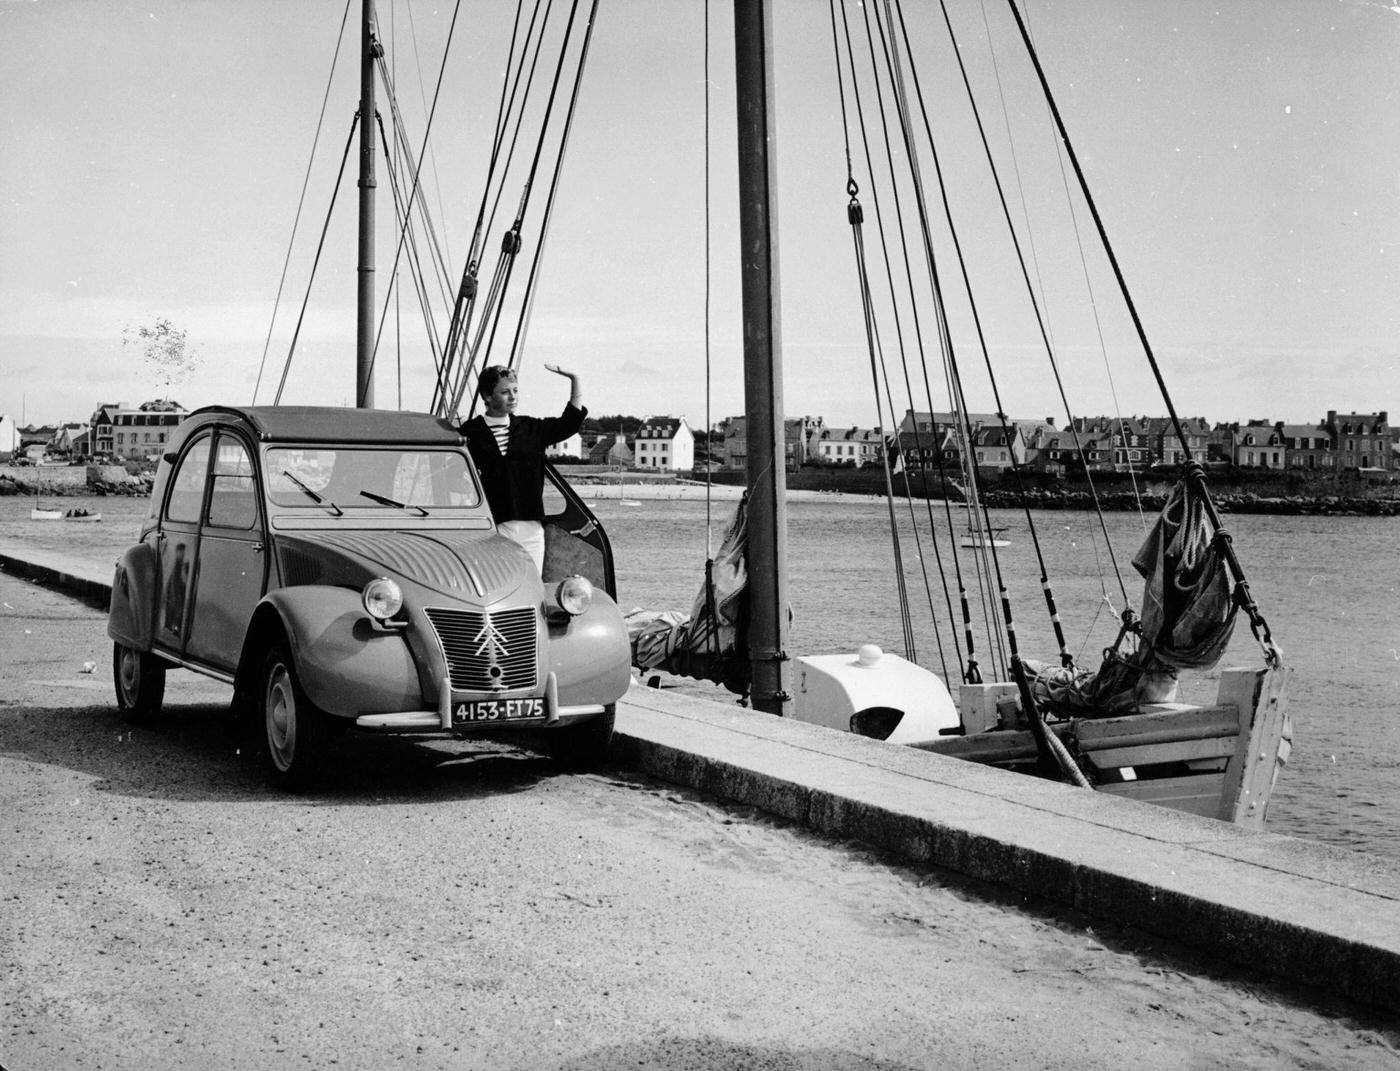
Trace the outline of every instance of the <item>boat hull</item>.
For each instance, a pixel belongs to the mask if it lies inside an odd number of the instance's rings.
[[[1226,821],[1249,828],[1263,828],[1272,786],[1291,749],[1291,727],[1284,700],[1289,670],[1281,665],[1263,669],[1229,669],[1222,671],[1216,705],[1156,704],[1145,707],[1143,713],[1107,718],[1076,718],[1047,725],[1078,757],[1096,790]],[[1039,773],[1040,759],[1033,733],[1027,728],[978,731],[912,745],[931,752],[1026,773]],[[1012,716],[1017,706],[1012,685],[964,685],[961,696],[965,728]]]
[[[31,510],[30,520],[80,522],[92,523],[101,521],[102,517],[101,513],[93,513],[71,514],[65,511],[35,508]]]

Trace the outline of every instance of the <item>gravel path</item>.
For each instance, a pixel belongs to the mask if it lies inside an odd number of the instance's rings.
[[[0,1062],[6,1069],[163,1068],[818,1069],[991,1068],[1397,1068],[1397,1032],[1311,995],[1260,986],[1205,960],[933,872],[920,872],[621,770],[575,776],[512,748],[348,739],[328,788],[304,799],[275,795],[224,724],[227,689],[183,673],[170,676],[171,719],[156,728],[131,730],[115,718],[102,615],[62,596],[0,573],[0,902]]]

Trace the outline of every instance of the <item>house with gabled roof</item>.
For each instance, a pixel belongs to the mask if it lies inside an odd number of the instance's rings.
[[[598,437],[588,451],[587,459],[590,464],[629,468],[633,466],[634,456],[632,451],[627,445],[625,436],[618,434],[605,434]]]
[[[691,471],[694,467],[694,435],[684,418],[668,417],[648,417],[634,436],[633,447],[636,467],[643,469],[656,469],[670,471]]]
[[[89,430],[89,425],[80,423],[68,423],[59,425],[49,443],[49,449],[54,453],[69,456],[82,456],[75,444],[85,441]]]
[[[1285,465],[1285,445],[1280,422],[1272,422],[1266,418],[1250,420],[1242,425],[1232,425],[1232,459],[1237,466],[1255,468],[1283,469]]]
[[[973,456],[978,469],[1008,470],[1025,463],[1025,446],[1019,425],[1010,421],[1005,427],[999,423],[980,427],[973,435]]]
[[[1175,425],[1169,417],[1148,418],[1152,451],[1156,459],[1169,464],[1182,464],[1188,459],[1203,463],[1209,459],[1212,428],[1203,417],[1181,418],[1181,429],[1186,438],[1185,447]]]

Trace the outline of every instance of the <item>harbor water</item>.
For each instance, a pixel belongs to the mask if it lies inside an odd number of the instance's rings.
[[[1400,801],[1394,789],[1400,773],[1400,619],[1393,610],[1400,591],[1399,519],[1236,515],[1225,518],[1257,603],[1294,673],[1288,696],[1294,731],[1294,750],[1271,799],[1268,829],[1400,860]],[[835,494],[787,504],[793,653],[836,653],[869,642],[905,655],[888,506],[881,500]],[[1140,603],[1141,583],[1129,563],[1153,517],[1119,513],[1105,516],[1108,542],[1091,513],[1040,511],[1030,515],[1070,649],[1088,667],[1116,637],[1115,612]],[[702,580],[708,548],[716,547],[735,507],[733,501],[599,499],[594,506],[613,543],[622,608],[688,610]],[[948,526],[959,532],[968,523],[959,509],[946,516],[941,504],[900,503],[895,514],[915,641],[914,660],[956,679],[959,671],[939,569],[955,575]],[[30,499],[0,498],[0,535],[109,562],[134,538],[149,504],[144,498],[55,499],[104,513],[101,524],[29,521]],[[1039,562],[1024,511],[992,511],[1010,545],[997,551],[1024,657],[1055,661],[1058,654],[1041,591]],[[1263,657],[1242,615],[1224,665],[1257,665]],[[1183,681],[1182,699],[1212,702],[1217,673]],[[981,628],[973,634],[984,673],[989,675],[997,656]],[[958,565],[973,592],[978,564],[971,551],[959,549]]]

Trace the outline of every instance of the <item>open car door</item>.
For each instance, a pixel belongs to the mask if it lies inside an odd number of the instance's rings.
[[[545,462],[544,513],[545,553],[542,577],[547,582],[560,580],[570,575],[582,575],[616,601],[616,587],[613,557],[609,540],[601,524],[563,476],[553,465]]]

